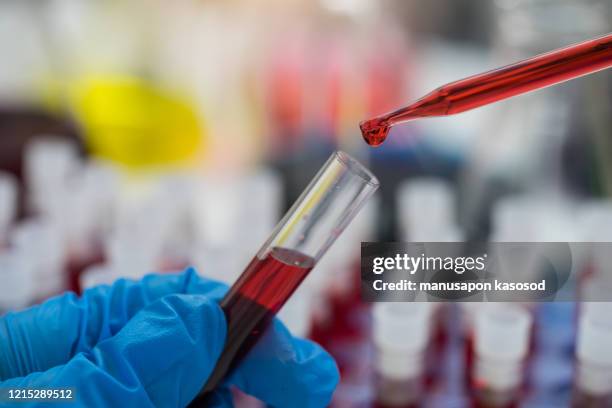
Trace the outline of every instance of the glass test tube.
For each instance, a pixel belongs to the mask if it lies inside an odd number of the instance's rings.
[[[192,402],[191,406],[205,405],[208,395],[240,361],[257,341],[278,311],[292,294],[309,272],[321,258],[380,184],[374,175],[346,153],[336,151],[327,161],[277,226],[269,238],[222,300],[221,306],[226,316],[228,327],[225,347],[213,371],[198,397]]]

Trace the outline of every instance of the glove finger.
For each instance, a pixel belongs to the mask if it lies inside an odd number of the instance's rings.
[[[11,379],[0,384],[3,387],[43,387],[48,388],[73,387],[80,406],[95,407],[118,406],[159,407],[186,406],[195,396],[210,373],[224,343],[226,327],[224,315],[217,304],[203,296],[195,295],[170,295],[151,304],[141,311],[117,335],[100,343],[91,351],[78,354],[65,365],[52,368],[42,373],[34,373],[26,377]]]
[[[129,320],[145,306],[165,296],[172,294],[203,294],[213,299],[219,299],[225,291],[225,286],[220,283],[200,277],[192,267],[183,272],[176,274],[149,274],[139,281],[120,279],[110,287],[99,286],[85,292],[81,300],[86,308],[88,326],[81,337],[76,352],[87,350],[91,348],[101,341],[116,334]]]
[[[311,341],[293,337],[288,330],[279,320],[275,319],[273,324],[225,383],[236,386],[245,392],[259,399],[272,406],[313,407],[323,407],[328,406],[333,392],[339,380],[339,374],[337,366],[333,359],[323,348]]]
[[[91,350],[96,344],[114,335],[137,313],[145,306],[166,295],[174,293],[197,293],[206,294],[214,299],[220,298],[225,291],[225,287],[219,283],[199,277],[193,268],[179,274],[149,275],[138,281],[120,279],[111,286],[103,285],[86,290],[81,299],[71,292],[51,299],[42,304],[17,313],[10,313],[0,320],[0,349],[6,352],[0,353],[0,379],[22,376],[35,371],[44,371],[51,367],[63,364],[79,352]]]

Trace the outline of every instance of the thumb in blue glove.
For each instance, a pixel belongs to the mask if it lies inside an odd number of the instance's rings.
[[[193,269],[177,275],[150,275],[139,282],[120,280],[111,287],[103,286],[86,291],[81,299],[69,293],[22,312],[6,315],[0,322],[0,388],[74,388],[74,397],[83,406],[139,406],[178,407],[187,405],[196,395],[211,372],[224,344],[226,327],[224,315],[216,302],[225,291],[223,285],[199,278]],[[336,364],[325,351],[310,341],[293,338],[279,320],[273,326],[215,395],[216,406],[232,406],[228,388],[233,385],[271,405],[277,406],[318,407],[327,405],[338,380]],[[73,402],[66,402],[66,406],[75,406]]]

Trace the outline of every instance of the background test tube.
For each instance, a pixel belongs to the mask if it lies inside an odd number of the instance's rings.
[[[430,303],[378,303],[374,305],[373,314],[373,339],[377,349],[376,370],[378,375],[377,394],[377,401],[380,406],[393,406],[402,407],[417,403],[421,397],[425,360],[425,353],[430,339],[431,319],[434,304]]]
[[[346,153],[334,152],[277,226],[267,241],[228,292],[221,302],[228,324],[226,344],[216,366],[199,396],[192,402],[190,406],[204,406],[208,395],[239,362],[256,342],[272,319],[309,272],[334,242],[378,187],[379,183],[374,175]]]
[[[612,398],[612,352],[610,348],[612,344],[612,303],[604,302],[584,303],[590,307],[584,309],[580,318],[577,342],[577,386],[581,392],[592,397]]]
[[[485,393],[478,397],[485,400],[487,405],[494,406],[506,406],[516,397],[523,379],[523,365],[528,352],[531,326],[531,316],[527,310],[515,305],[500,303],[483,304],[483,309],[478,312],[475,318],[475,346],[476,360],[474,381],[476,386]]]
[[[426,242],[446,242],[461,241],[462,237],[456,222],[456,206],[454,193],[450,185],[444,181],[432,178],[422,178],[406,182],[401,185],[398,192],[398,208],[401,213],[402,233],[402,239],[407,241]]]
[[[65,256],[63,244],[56,237],[61,235],[56,224],[45,218],[27,220],[17,225],[13,230],[10,241],[12,248],[20,258],[23,264],[21,267],[32,273],[33,287],[35,299],[42,299],[61,292],[65,287],[65,277],[63,273],[65,265]]]
[[[29,198],[30,209],[37,213],[53,214],[62,207],[66,193],[66,184],[76,168],[78,157],[77,146],[70,142],[51,136],[45,136],[27,145],[25,153],[25,175]]]
[[[2,251],[0,254],[0,282],[3,282],[0,286],[0,314],[14,310],[18,310],[27,306],[31,303],[34,295],[34,283],[36,278],[32,269],[23,255],[14,251]]]

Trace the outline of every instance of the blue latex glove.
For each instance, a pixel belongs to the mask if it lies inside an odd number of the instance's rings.
[[[170,275],[149,275],[139,282],[119,280],[112,286],[99,286],[86,291],[81,298],[71,293],[56,297],[40,305],[18,313],[10,313],[0,319],[0,387],[21,387],[44,388],[74,387],[77,402],[53,403],[53,407],[87,406],[183,407],[194,398],[210,374],[223,347],[226,333],[225,317],[217,302],[227,289],[221,284],[201,278],[191,269],[183,273]],[[230,384],[270,405],[278,407],[323,407],[328,404],[339,377],[335,362],[322,348],[310,341],[293,337],[278,319],[239,367],[215,394],[213,407],[231,406]],[[19,404],[22,408],[31,404]]]

